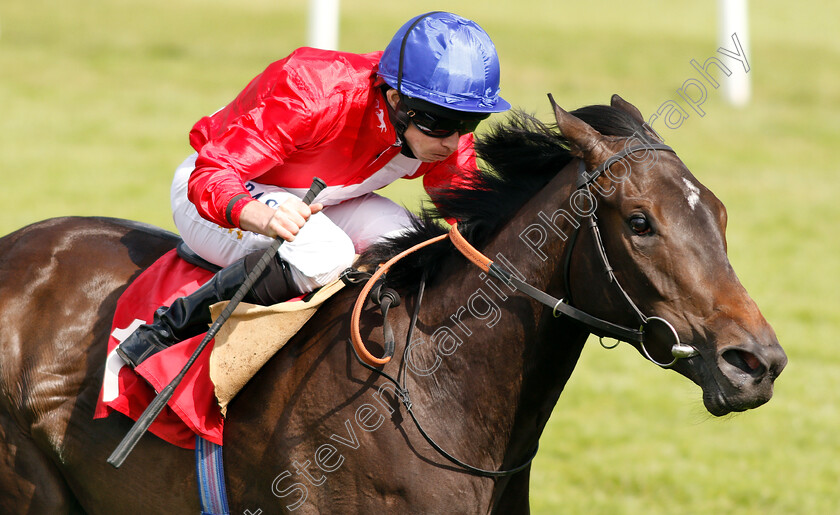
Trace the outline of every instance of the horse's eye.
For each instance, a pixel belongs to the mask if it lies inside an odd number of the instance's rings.
[[[628,222],[631,228],[636,234],[641,235],[647,234],[651,232],[651,227],[649,222],[645,216],[641,214],[636,214],[630,217]]]

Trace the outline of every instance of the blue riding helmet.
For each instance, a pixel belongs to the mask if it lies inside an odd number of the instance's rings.
[[[488,114],[506,111],[512,106],[499,95],[500,68],[496,49],[486,32],[475,22],[448,12],[430,12],[411,19],[399,29],[384,51],[379,66],[378,74],[402,95],[421,100],[455,111]]]

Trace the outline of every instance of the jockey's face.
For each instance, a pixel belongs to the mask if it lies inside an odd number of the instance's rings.
[[[442,138],[428,136],[424,134],[416,127],[414,123],[409,123],[407,128],[403,136],[405,142],[409,147],[416,158],[424,162],[430,162],[441,161],[449,157],[458,147],[460,135],[457,131],[448,136]],[[399,95],[396,90],[390,89],[387,93],[388,102],[395,108],[399,99]]]
[[[416,158],[424,162],[428,162],[441,161],[449,157],[458,147],[460,134],[456,132],[444,138],[431,137],[424,135],[413,123],[409,125],[404,134],[404,138]]]

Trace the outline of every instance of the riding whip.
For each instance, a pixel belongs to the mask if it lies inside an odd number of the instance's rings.
[[[222,312],[210,327],[203,339],[179,373],[153,400],[140,416],[120,443],[107,460],[114,468],[119,468],[147,430],[163,409],[186,374],[208,343],[212,340],[229,317],[266,268],[269,262],[273,259],[284,240],[277,237],[266,250]],[[308,206],[326,185],[320,178],[314,177],[309,190],[303,198],[303,202]]]

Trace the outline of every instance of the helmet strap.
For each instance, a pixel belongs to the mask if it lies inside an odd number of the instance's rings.
[[[402,96],[402,83],[404,59],[405,50],[409,36],[414,28],[424,19],[435,14],[443,13],[440,11],[432,11],[418,17],[406,31],[401,42],[398,67],[397,84],[397,90]]]
[[[387,109],[389,120],[393,126],[401,143],[401,153],[407,157],[414,159],[416,157],[408,145],[404,135],[410,123],[410,117],[408,113],[408,109],[400,95],[396,108],[392,107],[387,97],[387,91],[392,88],[386,84],[381,87]]]
[[[402,83],[404,59],[405,50],[408,38],[414,28],[424,19],[432,15],[440,13],[440,11],[431,11],[417,18],[407,30],[404,35],[401,43],[398,67],[397,88],[400,98],[396,109],[390,109],[389,103],[389,117],[393,110],[394,116],[393,123],[402,142],[401,153],[407,157],[412,158],[416,158],[403,136],[408,127],[410,120],[407,109],[402,98]]]

